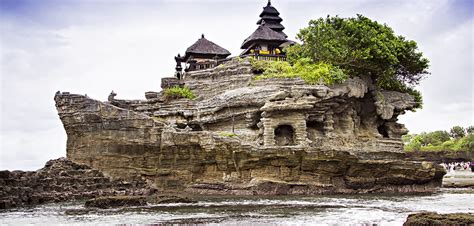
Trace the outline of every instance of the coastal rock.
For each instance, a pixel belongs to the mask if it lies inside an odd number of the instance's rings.
[[[158,195],[156,198],[155,203],[158,204],[179,203],[196,203],[198,202],[188,197],[173,195]]]
[[[403,226],[412,226],[445,225],[451,225],[455,226],[468,225],[474,225],[474,214],[470,213],[458,213],[444,214],[440,214],[433,212],[425,212],[427,213],[422,213],[410,214],[407,219]]]
[[[215,68],[186,73],[180,85],[188,87],[197,96],[193,101],[185,98],[165,100],[163,92],[147,94],[147,100],[123,100],[115,98],[107,103],[84,96],[65,92],[55,94],[56,107],[67,134],[67,158],[75,162],[87,165],[117,179],[132,180],[137,177],[144,178],[157,188],[166,191],[218,194],[323,194],[387,192],[425,192],[434,191],[441,185],[444,169],[436,164],[408,159],[403,149],[402,135],[407,133],[406,128],[397,122],[397,116],[415,107],[414,98],[407,94],[391,91],[375,92],[370,78],[351,78],[343,83],[331,86],[306,84],[302,79],[281,78],[256,80],[248,60],[236,59]]]
[[[143,206],[147,204],[146,199],[145,197],[139,196],[107,196],[103,197],[100,197],[91,199],[86,201],[84,205],[88,208],[98,208],[102,209],[111,208],[123,207],[138,206]]]
[[[443,184],[442,184],[444,188],[474,188],[474,174],[470,169],[466,171],[460,170],[453,171],[444,176],[443,180]]]
[[[80,200],[106,195],[146,195],[153,194],[155,190],[151,188],[141,179],[135,178],[129,182],[123,181],[112,181],[102,173],[85,165],[76,164],[64,158],[51,160],[46,163],[45,167],[37,171],[30,172],[18,171],[0,171],[0,209],[5,209],[9,208],[53,202]]]

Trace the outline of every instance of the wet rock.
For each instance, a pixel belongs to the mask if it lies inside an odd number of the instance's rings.
[[[124,207],[137,206],[143,206],[147,204],[146,199],[145,197],[139,196],[107,196],[103,197],[100,197],[88,200],[85,203],[85,207],[90,208],[99,208],[103,209],[110,208]]]
[[[474,188],[474,173],[469,170],[464,171],[460,170],[456,170],[458,171],[450,172],[444,176],[443,181],[443,187],[446,188]]]
[[[196,203],[198,202],[190,198],[182,196],[170,195],[158,195],[155,200],[156,204],[160,204],[177,203]]]
[[[406,226],[411,226],[446,225],[454,225],[458,226],[463,225],[474,225],[474,214],[470,213],[460,213],[444,214],[440,214],[433,212],[427,212],[425,213],[418,213],[409,215],[406,221],[403,225]]]
[[[46,163],[44,168],[37,171],[30,172],[16,171],[0,171],[0,209],[6,209],[16,207],[54,202],[81,200],[106,195],[149,195],[155,193],[156,189],[150,188],[147,183],[139,178],[135,178],[132,183],[118,180],[112,180],[99,171],[84,165],[77,164],[64,158],[51,160]]]

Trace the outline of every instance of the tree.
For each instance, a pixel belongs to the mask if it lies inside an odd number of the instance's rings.
[[[467,134],[469,135],[470,134],[474,134],[474,126],[470,126],[465,129]]]
[[[426,146],[430,144],[434,146],[440,145],[445,142],[449,140],[450,140],[450,135],[448,132],[440,130],[441,131],[436,131],[424,134],[423,139],[423,144]]]
[[[456,139],[461,138],[465,136],[465,132],[463,127],[459,126],[455,126],[451,128],[450,133],[451,137],[455,138]]]
[[[405,150],[410,151],[419,151],[421,150],[422,142],[422,136],[420,135],[416,135],[412,137],[411,141],[407,144],[405,146]]]
[[[416,41],[406,40],[404,37],[395,35],[393,30],[386,25],[380,24],[361,15],[358,15],[354,18],[327,17],[326,19],[311,20],[308,27],[301,29],[297,37],[303,43],[300,45],[295,45],[287,49],[287,54],[289,62],[291,63],[298,59],[307,57],[313,60],[313,62],[324,62],[335,65],[344,70],[348,75],[358,76],[369,75],[375,81],[379,88],[407,92],[415,96],[416,101],[420,103],[419,107],[421,107],[421,96],[419,92],[413,89],[413,86],[418,84],[423,77],[428,74],[429,61],[418,50]]]

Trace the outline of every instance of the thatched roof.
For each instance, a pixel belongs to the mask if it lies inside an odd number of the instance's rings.
[[[282,31],[286,28],[280,23],[284,20],[279,16],[279,13],[271,4],[270,0],[269,0],[267,6],[263,7],[263,11],[260,15],[260,18],[257,23],[259,25],[266,23],[267,26],[273,30],[282,34],[286,37],[288,36]]]
[[[208,40],[202,34],[202,37],[198,40],[185,51],[187,57],[191,54],[216,55],[226,57],[232,54],[227,50],[216,44]]]
[[[260,25],[264,19],[267,22],[265,23],[271,22],[278,23],[283,21],[282,17],[269,15],[265,15],[261,17],[262,18],[258,20],[257,24]]]
[[[254,32],[254,33],[244,40],[243,44],[242,44],[241,48],[244,49],[248,48],[250,45],[256,41],[267,41],[286,42],[287,40],[285,35],[279,32],[273,30],[264,23],[258,27]]]
[[[264,15],[273,15],[278,16],[279,14],[279,12],[271,5],[271,1],[269,0],[267,6],[263,7],[264,10],[263,11],[260,15],[261,18]]]

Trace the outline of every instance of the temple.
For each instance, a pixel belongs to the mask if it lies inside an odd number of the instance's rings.
[[[283,48],[294,43],[294,42],[287,39],[287,35],[282,31],[286,28],[280,23],[284,20],[279,16],[280,14],[276,8],[272,6],[270,0],[269,0],[267,6],[264,7],[257,24],[259,27],[246,39],[244,41],[240,49],[244,49],[240,56],[250,56],[258,60],[286,60],[286,57],[283,51]]]
[[[182,68],[181,64],[183,61],[186,65],[185,71],[192,71],[206,69],[211,68],[217,66],[218,61],[226,58],[232,54],[227,50],[211,41],[207,40],[203,34],[200,39],[199,39],[185,51],[185,56],[181,57],[179,53],[175,58],[177,63],[176,68],[176,77],[181,78],[182,74]]]
[[[244,50],[239,57],[251,57],[260,60],[286,60],[286,56],[283,50],[286,46],[294,44],[294,42],[287,39],[287,35],[282,31],[286,28],[280,23],[283,21],[277,9],[271,5],[271,1],[269,0],[267,4],[260,15],[260,18],[257,22],[258,27],[249,37],[245,39],[241,46]],[[197,71],[212,68],[217,66],[228,59],[231,54],[228,50],[208,40],[203,36],[187,49],[184,56],[178,54],[175,58],[176,64],[176,68],[175,76],[178,80],[182,80],[184,75],[181,64],[185,62],[185,67],[184,72]]]

